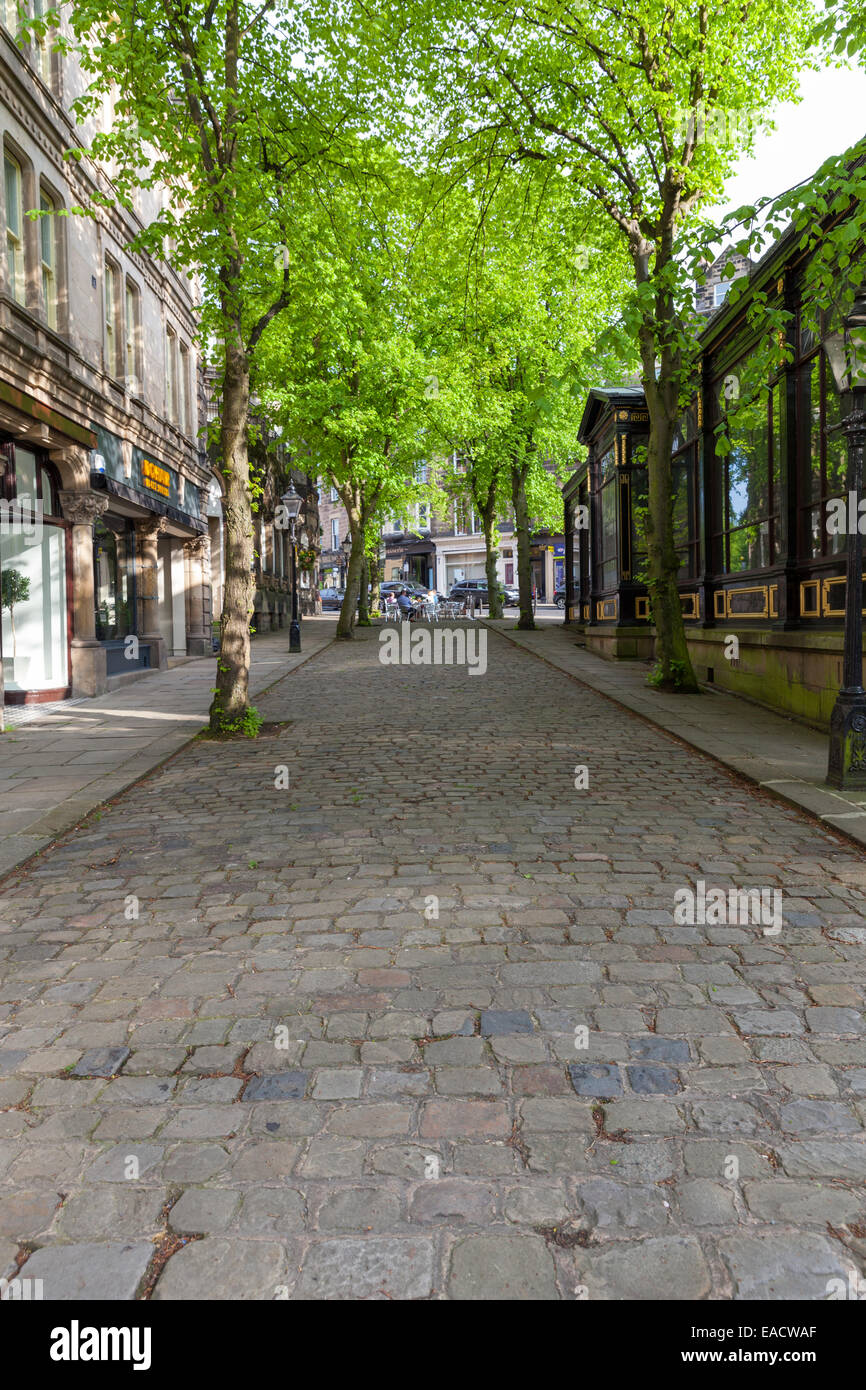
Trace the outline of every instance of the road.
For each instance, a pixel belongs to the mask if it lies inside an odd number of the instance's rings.
[[[866,1048],[862,1015],[866,861],[859,850],[490,631],[485,667],[382,664],[377,628],[320,652],[257,701],[272,727],[256,743],[194,743],[0,887],[0,1268],[43,1281],[45,1298],[264,1299],[751,1299],[826,1298],[831,1279],[856,1289],[866,1257]],[[781,893],[779,921],[702,922],[700,885]],[[674,919],[687,889],[695,893],[695,922]]]

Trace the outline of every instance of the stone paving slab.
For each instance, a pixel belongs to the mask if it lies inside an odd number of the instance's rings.
[[[50,713],[8,727],[0,740],[0,788],[10,796],[0,826],[0,877],[50,845],[53,840],[185,746],[205,723],[214,675],[214,657],[189,660],[167,671],[155,672],[112,693],[67,704],[51,704]],[[288,632],[264,634],[253,641],[249,688],[254,699],[333,640],[336,621],[326,617],[304,619],[301,655],[287,653]]]
[[[563,621],[542,620],[534,630],[518,631],[507,619],[488,624],[508,639],[669,732],[777,796],[840,828],[849,837],[866,845],[866,798],[862,791],[842,791],[826,784],[828,735],[750,701],[707,686],[704,696],[677,696],[648,689],[646,682],[650,664],[638,661],[611,662],[589,653]]]
[[[3,884],[0,894],[0,1263],[44,1280],[46,1298],[137,1297],[155,1272],[157,1300],[531,1299],[827,1299],[832,1280],[860,1289],[866,1266],[866,1036],[863,1026],[866,861],[860,849],[489,629],[486,675],[455,667],[381,665],[376,628],[322,650],[258,700],[267,720],[297,722],[254,743],[191,744]],[[677,894],[712,888],[781,893],[780,930],[758,917],[677,916]],[[575,765],[589,767],[589,787],[575,787]]]

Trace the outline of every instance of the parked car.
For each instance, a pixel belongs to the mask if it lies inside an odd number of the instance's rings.
[[[332,611],[341,609],[344,598],[344,592],[334,588],[323,588],[320,592],[323,611]]]
[[[463,601],[474,597],[478,605],[483,608],[489,608],[489,596],[487,580],[466,580],[453,584],[449,594],[451,600]],[[519,605],[519,591],[513,586],[500,584],[500,592],[502,596],[504,606],[513,607]]]
[[[564,609],[565,607],[566,596],[565,585],[556,587],[554,594],[554,604],[560,609]]]

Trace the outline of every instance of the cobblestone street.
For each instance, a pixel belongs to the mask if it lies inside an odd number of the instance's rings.
[[[45,1299],[791,1299],[826,1299],[831,1279],[857,1296],[866,1265],[866,1036],[863,1021],[866,859],[860,850],[489,630],[486,674],[457,667],[380,665],[375,628],[320,652],[256,701],[267,721],[291,721],[254,742],[193,743],[115,802],[0,887],[0,1273],[43,1279]],[[677,924],[674,894],[698,885],[782,891],[782,926]]]

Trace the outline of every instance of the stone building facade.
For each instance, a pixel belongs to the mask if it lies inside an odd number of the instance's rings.
[[[253,628],[258,633],[288,628],[292,614],[292,545],[290,529],[277,523],[281,496],[292,483],[303,501],[295,527],[295,551],[299,617],[320,612],[319,585],[319,493],[314,479],[309,476],[283,441],[270,435],[260,422],[250,453],[251,465],[262,489],[254,519],[254,565],[256,582]]]
[[[325,478],[318,479],[319,540],[320,547],[319,582],[321,588],[333,588],[344,590],[347,564],[342,544],[349,534],[348,515],[336,492]]]
[[[739,253],[732,251],[724,251],[711,264],[707,265],[704,284],[696,287],[695,304],[697,311],[701,314],[708,317],[715,313],[725,302],[730,287],[734,280],[748,273],[752,267],[751,260]],[[734,268],[730,272],[728,266]]]
[[[52,51],[51,42],[18,45],[15,36],[15,5],[0,6],[0,132],[4,169],[0,200],[0,566],[3,578],[2,646],[6,702],[34,702],[97,694],[174,658],[211,651],[211,540],[220,536],[220,483],[211,473],[203,445],[196,330],[197,287],[165,262],[128,249],[136,233],[159,212],[156,192],[138,194],[134,211],[97,205],[96,192],[111,192],[109,172],[90,159],[66,160],[64,151],[89,142],[95,130],[76,127],[68,113],[84,82],[73,57]],[[74,215],[73,207],[89,208],[93,216]]]

